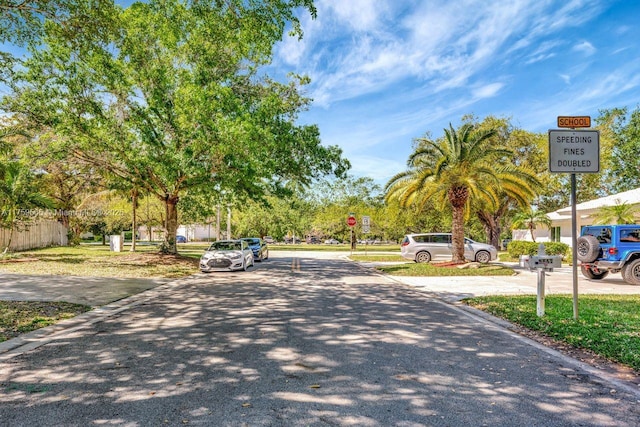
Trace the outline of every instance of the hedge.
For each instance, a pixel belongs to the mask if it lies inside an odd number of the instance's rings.
[[[507,247],[507,251],[510,257],[514,258],[518,258],[522,255],[526,255],[533,256],[538,254],[538,248],[541,242],[544,246],[546,254],[549,255],[562,255],[565,260],[570,257],[570,248],[567,244],[559,242],[542,242],[519,241],[511,241]]]

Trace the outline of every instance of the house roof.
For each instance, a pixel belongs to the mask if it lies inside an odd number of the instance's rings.
[[[614,206],[624,203],[631,205],[640,204],[640,188],[631,190],[593,200],[577,204],[576,207],[576,211],[584,211],[598,209],[603,207]],[[571,206],[554,211],[560,214],[571,214]]]

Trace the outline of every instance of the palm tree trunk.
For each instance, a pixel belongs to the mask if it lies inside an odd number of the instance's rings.
[[[452,225],[452,262],[465,262],[464,251],[464,207],[459,207],[453,206]]]
[[[458,186],[451,188],[448,192],[448,199],[452,207],[452,262],[465,262],[464,251],[464,215],[466,203],[469,196],[469,191],[467,187],[463,186]]]

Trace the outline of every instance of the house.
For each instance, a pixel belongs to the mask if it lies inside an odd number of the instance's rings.
[[[636,220],[640,222],[640,188],[577,204],[576,207],[576,213],[577,229],[580,230],[583,226],[592,225],[600,209],[604,207],[614,206],[625,203],[625,204],[637,206]],[[552,223],[550,229],[539,227],[534,231],[536,242],[554,241],[566,243],[571,247],[572,239],[571,227],[572,223],[572,207],[568,206],[547,214]],[[529,230],[513,230],[512,234],[513,240],[521,240],[532,241]]]

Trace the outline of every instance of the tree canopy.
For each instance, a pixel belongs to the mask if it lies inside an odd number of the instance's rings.
[[[308,80],[295,75],[287,82],[278,82],[261,73],[261,66],[270,62],[273,44],[281,39],[287,27],[302,35],[294,10],[300,6],[315,14],[311,0],[233,0],[222,2],[184,2],[176,0],[153,0],[146,3],[136,3],[124,10],[117,8],[99,18],[105,31],[94,37],[87,27],[81,33],[81,44],[65,30],[65,24],[52,20],[47,22],[41,44],[15,73],[11,82],[12,94],[4,98],[2,108],[9,113],[26,117],[37,128],[54,132],[58,137],[52,144],[99,169],[111,179],[121,180],[162,201],[166,209],[166,247],[169,252],[176,252],[177,203],[190,190],[233,194],[235,198],[258,198],[284,192],[287,183],[294,181],[308,184],[312,179],[331,173],[341,176],[349,167],[339,148],[322,146],[317,126],[296,124],[298,113],[311,102],[300,94],[300,87]]]

